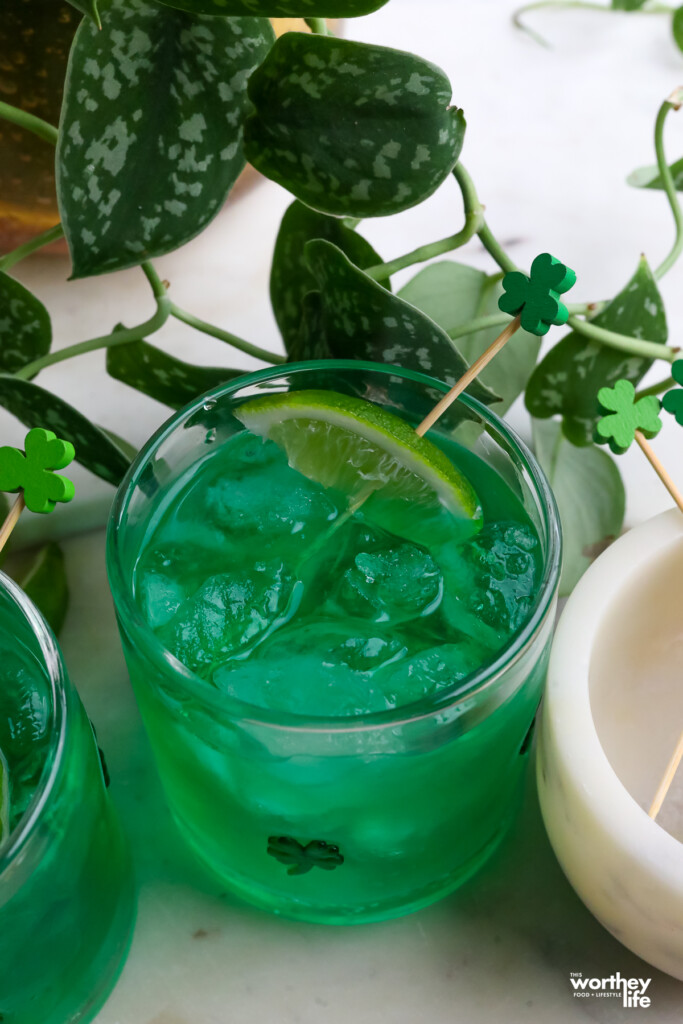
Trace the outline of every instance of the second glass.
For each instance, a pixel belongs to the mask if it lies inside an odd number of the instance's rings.
[[[90,1020],[102,1004],[121,970],[131,939],[135,904],[131,863],[124,836],[107,793],[94,732],[78,696],[67,676],[59,650],[41,615],[12,580],[0,572],[0,768],[9,775],[9,785],[4,787],[5,807],[4,835],[0,842],[0,1020],[5,1024],[73,1024]]]
[[[396,916],[426,905],[453,890],[478,869],[496,846],[517,806],[530,728],[538,704],[545,675],[559,573],[560,535],[552,493],[532,456],[502,421],[470,398],[463,398],[429,436],[446,450],[455,442],[475,474],[481,463],[502,505],[516,503],[533,527],[540,545],[540,570],[527,621],[483,667],[422,700],[390,710],[333,718],[266,709],[236,699],[190,670],[163,647],[141,610],[135,591],[135,568],[161,513],[208,456],[244,428],[234,414],[242,403],[254,397],[308,389],[325,389],[370,399],[416,426],[447,388],[433,379],[399,369],[355,362],[328,361],[261,371],[211,393],[176,415],[143,449],[117,496],[108,536],[108,569],[129,670],[172,812],[195,852],[231,890],[257,905],[288,916],[332,923],[352,923]],[[291,661],[292,680],[302,670]]]

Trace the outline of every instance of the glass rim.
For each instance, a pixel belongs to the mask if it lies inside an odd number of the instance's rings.
[[[447,393],[450,386],[426,374],[392,365],[350,359],[327,359],[282,364],[245,374],[215,387],[171,415],[145,443],[131,464],[116,493],[108,522],[106,549],[107,570],[117,613],[126,631],[133,630],[146,644],[146,655],[181,682],[185,690],[201,700],[202,704],[251,724],[289,731],[318,732],[351,732],[397,726],[432,717],[494,688],[496,681],[523,656],[550,609],[559,579],[561,544],[558,510],[552,490],[533,453],[509,425],[480,402],[465,393],[457,399],[503,438],[530,475],[544,528],[547,545],[543,573],[532,612],[522,628],[497,652],[496,657],[466,678],[459,690],[457,683],[438,694],[390,710],[344,717],[308,716],[262,708],[222,693],[187,667],[165,648],[145,619],[124,571],[118,536],[140,476],[159,447],[208,400],[226,398],[246,387],[284,376],[335,370],[369,371],[398,377]]]
[[[17,826],[0,845],[0,874],[5,871],[28,841],[38,822],[54,788],[57,777],[61,769],[66,738],[67,706],[68,701],[66,668],[54,634],[39,610],[16,582],[0,570],[0,588],[4,589],[27,622],[38,642],[52,697],[52,706],[49,720],[50,736],[45,755],[45,761],[33,795]]]

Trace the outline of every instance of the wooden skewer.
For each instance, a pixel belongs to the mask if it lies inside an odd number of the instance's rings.
[[[656,819],[668,792],[672,784],[677,771],[680,764],[683,759],[683,732],[680,737],[676,748],[672,756],[649,809],[648,814],[653,820]]]
[[[416,433],[420,436],[424,435],[500,351],[521,326],[521,318],[517,315],[504,330],[469,368],[445,396],[440,400],[423,420],[415,429]]]
[[[25,502],[23,492],[21,492],[15,501],[10,511],[0,529],[0,552],[2,551],[9,539],[25,507]]]
[[[654,450],[648,441],[640,431],[635,430],[635,438],[641,449],[664,485],[680,510],[683,512],[683,497],[676,487],[671,477],[655,453]]]
[[[648,815],[655,820],[660,811],[683,757],[683,733],[682,733],[659,785],[656,794],[648,811]],[[651,445],[640,431],[635,431],[635,438],[639,446],[673,499],[680,510],[683,511],[683,497],[676,487],[667,471],[655,453]]]

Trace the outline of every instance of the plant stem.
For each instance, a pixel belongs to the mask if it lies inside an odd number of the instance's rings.
[[[487,329],[499,327],[509,322],[510,318],[509,314],[503,313],[498,313],[475,318],[467,322],[460,324],[446,332],[452,340]],[[594,304],[587,304],[573,304],[567,307],[571,313],[580,314],[586,314],[594,309]]]
[[[589,322],[570,315],[568,322],[569,326],[576,332],[589,339],[632,355],[643,357],[649,359],[661,359],[671,363],[677,356],[678,350],[664,344],[638,339],[599,327]]]
[[[326,35],[328,34],[328,30],[326,20],[326,18],[314,17],[304,19],[311,32],[315,34]]]
[[[609,13],[614,8],[588,0],[537,0],[516,10],[512,16],[513,24],[543,46],[550,49],[548,41],[525,23],[522,19],[527,14],[535,10],[552,8],[561,9],[577,9],[596,10]],[[653,3],[628,13],[657,14],[666,12],[671,13],[674,8],[660,3]]]
[[[652,396],[656,396],[669,389],[675,386],[677,382],[675,380],[671,375],[665,379],[645,388],[641,389],[636,392],[636,400],[645,397]]]
[[[0,270],[6,271],[34,252],[47,245],[63,237],[64,233],[61,224],[56,225],[8,253],[0,258]]]
[[[167,297],[167,290],[166,286],[162,281],[151,263],[145,261],[140,265],[152,289],[155,298],[158,301]]]
[[[390,262],[376,265],[366,269],[365,274],[374,279],[380,281],[384,280],[401,270],[413,265],[447,253],[464,245],[477,233],[483,221],[483,211],[477,210],[466,214],[464,227],[457,233],[441,240],[421,246],[409,253]]]
[[[516,265],[493,235],[483,215],[480,226],[476,232],[485,248],[493,258],[500,268],[506,273],[517,269]],[[458,162],[455,167],[453,173],[460,187],[463,197],[466,214],[477,209],[483,211],[484,209],[479,199],[472,179],[462,163]]]
[[[56,145],[58,138],[58,129],[40,118],[23,110],[0,101],[0,118],[15,124],[31,132],[47,142]]]
[[[683,87],[675,90],[667,100],[661,105],[656,119],[654,137],[656,157],[659,170],[674,220],[675,228],[675,237],[673,245],[668,255],[656,269],[653,274],[657,280],[664,276],[675,263],[683,250],[683,216],[672,174],[667,162],[664,148],[663,137],[664,124],[669,111],[673,110],[678,111],[683,104]]]
[[[157,332],[171,314],[171,301],[165,293],[157,299],[157,309],[152,317],[133,328],[119,328],[107,335],[90,339],[48,354],[24,366],[14,374],[15,378],[26,380],[31,378],[43,369],[74,357],[100,349],[140,340],[145,336]]]
[[[223,341],[247,354],[265,362],[276,364],[286,363],[286,356],[267,351],[231,333],[200,319],[172,303],[170,303],[170,312],[173,317],[187,324],[197,330]]]

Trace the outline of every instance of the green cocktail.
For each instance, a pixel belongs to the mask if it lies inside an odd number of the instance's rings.
[[[323,363],[252,375],[179,413],[143,451],[117,501],[108,537],[110,576],[131,676],[173,813],[195,851],[229,887],[254,903],[291,916],[330,922],[354,922],[394,916],[438,899],[471,875],[493,850],[516,806],[532,722],[543,684],[559,561],[559,538],[552,497],[534,461],[498,419],[466,399],[430,435],[442,451],[410,453],[411,479],[384,455],[378,470],[384,485],[349,500],[354,474],[366,485],[379,460],[337,423],[287,420],[293,404],[305,409],[311,388],[370,398],[415,426],[434,403],[442,386],[420,375],[360,363]]]
[[[5,1024],[62,1024],[90,1020],[114,984],[128,949],[134,914],[133,885],[128,851],[104,785],[102,769],[91,725],[66,673],[55,641],[36,609],[10,579],[0,572],[0,758],[2,818],[0,829],[0,1020]]]

